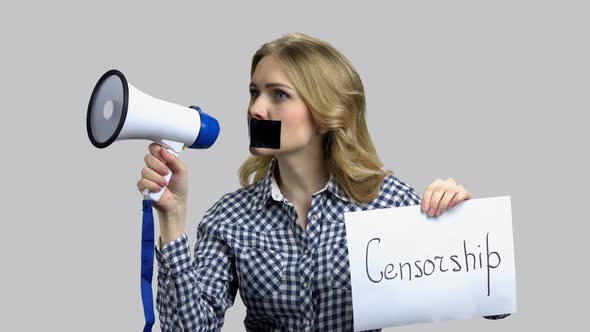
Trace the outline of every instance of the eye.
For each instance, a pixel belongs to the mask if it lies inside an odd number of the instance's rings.
[[[289,97],[289,95],[285,93],[281,90],[275,90],[275,99],[280,101]]]
[[[258,91],[254,89],[251,89],[249,90],[251,98],[253,98],[253,99],[257,97],[258,95]]]

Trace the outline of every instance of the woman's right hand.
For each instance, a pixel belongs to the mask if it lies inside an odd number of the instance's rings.
[[[183,163],[174,155],[157,143],[153,143],[149,145],[149,153],[144,158],[146,165],[141,172],[141,178],[137,183],[137,187],[141,194],[146,188],[151,192],[156,192],[160,191],[162,187],[168,185],[158,201],[153,201],[152,204],[157,210],[160,216],[173,216],[180,217],[186,215],[188,187],[188,176],[187,171]],[[164,177],[170,169],[174,173],[167,184]]]

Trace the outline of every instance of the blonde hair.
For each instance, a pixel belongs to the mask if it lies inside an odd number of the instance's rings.
[[[334,177],[343,191],[355,202],[370,202],[379,194],[381,185],[385,177],[394,172],[382,170],[383,165],[378,157],[367,128],[365,119],[366,105],[363,85],[357,72],[349,61],[336,49],[328,43],[301,33],[290,33],[280,38],[262,45],[252,58],[251,77],[254,73],[257,65],[264,56],[273,55],[279,62],[298,93],[310,111],[313,119],[318,126],[327,130],[323,141],[324,156],[328,170]],[[251,156],[241,165],[238,173],[241,185],[245,187],[262,179],[265,175],[273,156]]]

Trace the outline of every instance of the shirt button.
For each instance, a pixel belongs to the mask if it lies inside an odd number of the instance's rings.
[[[318,219],[317,213],[316,215],[313,215],[312,218],[313,221],[317,221]]]
[[[309,319],[307,319],[304,321],[304,325],[306,326],[309,326],[311,323]]]
[[[306,289],[307,289],[309,285],[308,282],[304,282],[303,284],[303,288]]]
[[[305,256],[306,255],[309,255],[310,252],[309,249],[305,248],[303,252]]]

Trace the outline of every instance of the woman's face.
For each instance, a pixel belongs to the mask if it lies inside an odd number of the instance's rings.
[[[294,86],[287,77],[278,61],[272,56],[265,56],[257,65],[250,84],[250,102],[248,112],[249,117],[261,120],[274,120],[281,121],[280,149],[258,148],[251,147],[250,152],[254,155],[279,155],[312,148],[321,141],[321,136],[313,122],[311,114],[306,105],[296,92]]]

